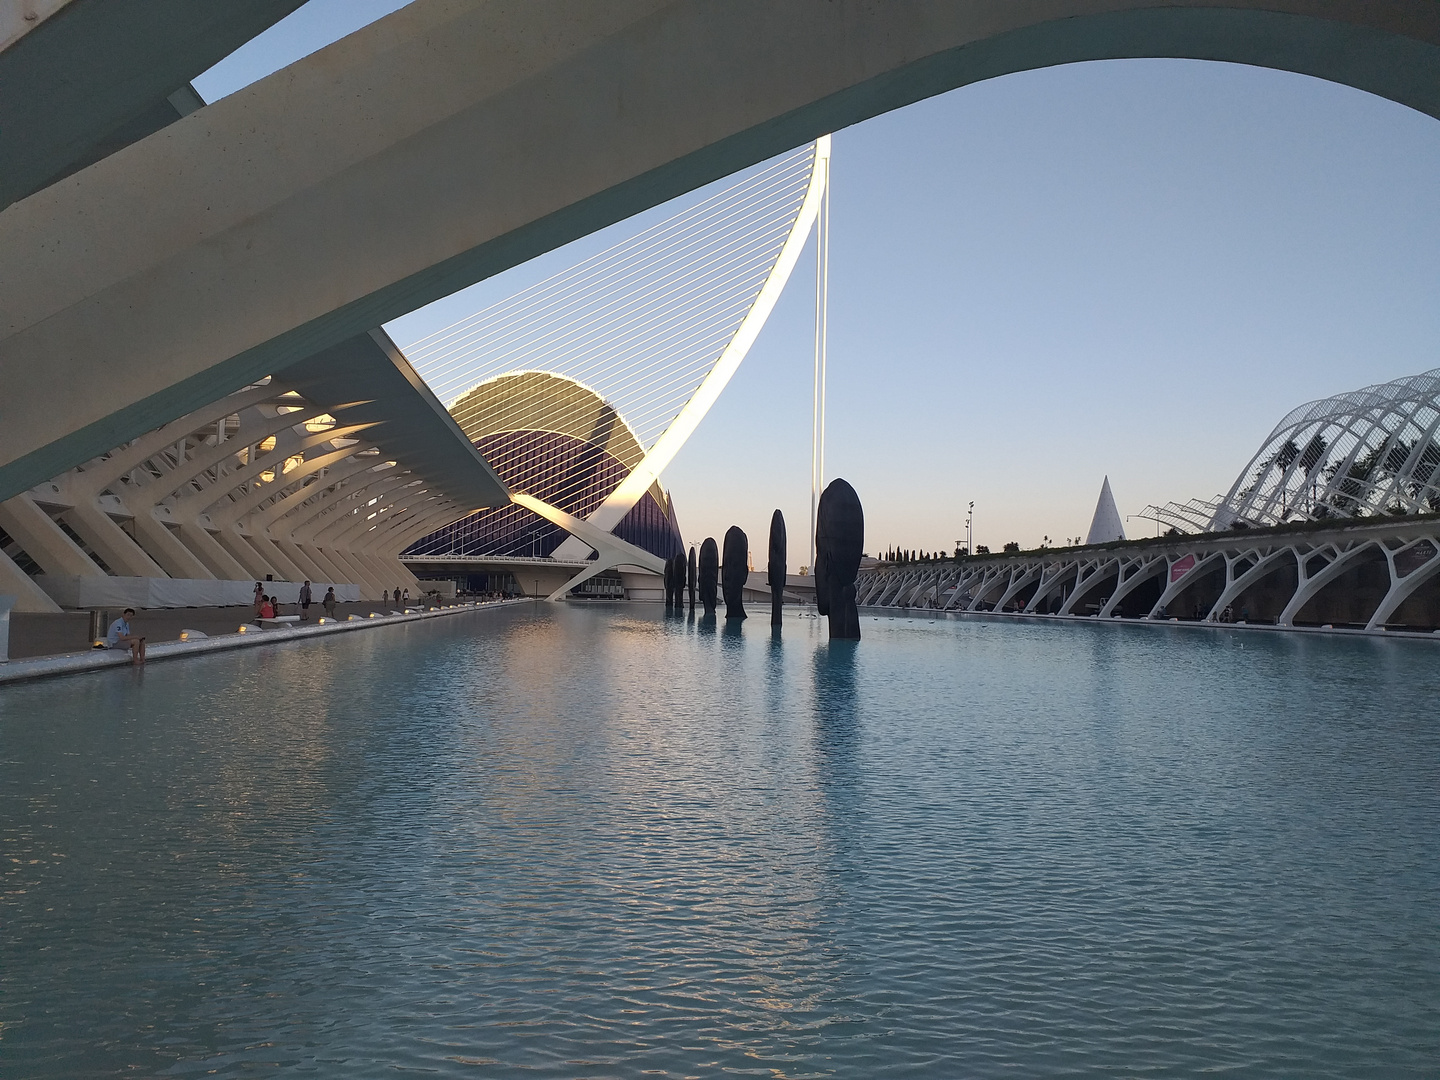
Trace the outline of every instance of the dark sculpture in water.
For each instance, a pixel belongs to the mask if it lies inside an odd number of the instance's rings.
[[[772,602],[772,625],[777,626],[781,624],[782,618],[783,596],[786,579],[787,540],[785,523],[781,510],[775,509],[770,528],[767,573],[767,581],[771,592]]]
[[[724,541],[722,579],[727,619],[745,619],[746,615],[743,605],[743,590],[749,574],[748,559],[749,553],[747,535],[737,526],[732,526],[727,530]]]
[[[688,575],[687,580],[689,599],[689,606],[692,614],[696,606],[697,594],[697,558],[696,549],[692,546],[689,551],[688,562]]]
[[[707,616],[713,616],[716,610],[719,569],[719,551],[715,539],[707,537],[700,547],[698,563],[698,586],[701,603]]]
[[[684,555],[678,554],[665,562],[665,602],[667,609],[683,609]]]
[[[863,549],[864,526],[863,511],[857,494],[845,480],[836,478],[822,493],[817,512],[815,582],[819,612],[828,616],[831,639],[859,639],[861,635],[856,607],[854,583]]]
[[[672,561],[674,569],[674,607],[677,612],[683,612],[685,604],[686,558],[683,552],[675,555]]]

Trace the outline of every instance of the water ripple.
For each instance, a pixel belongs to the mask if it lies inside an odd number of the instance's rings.
[[[844,1077],[1074,1075],[1431,1076],[1440,1057],[1440,750],[1433,706],[1440,678],[1428,643],[1252,636],[1243,641],[1149,628],[866,621],[864,642],[828,644],[815,620],[719,629],[638,606],[514,610],[8,689],[0,697],[0,1074],[17,1076],[345,1074]]]

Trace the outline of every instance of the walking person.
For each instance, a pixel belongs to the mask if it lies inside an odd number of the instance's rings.
[[[257,581],[255,584],[253,602],[255,617],[259,618],[261,605],[264,598],[263,587],[261,582]]]
[[[327,617],[334,619],[337,602],[333,586],[328,588],[326,593],[322,600],[322,605],[326,612]]]
[[[107,649],[130,650],[132,657],[132,664],[141,665],[145,662],[146,638],[134,634],[129,620],[135,613],[134,608],[126,608],[121,616],[111,623],[105,640]]]
[[[399,587],[396,587],[393,594],[393,602],[397,607],[400,605],[401,597],[401,591]]]
[[[408,587],[403,590],[403,594],[401,606],[402,610],[407,609],[410,605],[410,601]]]
[[[301,622],[308,622],[308,610],[312,602],[312,592],[310,580],[306,579],[303,583],[299,592],[298,600],[301,610]]]

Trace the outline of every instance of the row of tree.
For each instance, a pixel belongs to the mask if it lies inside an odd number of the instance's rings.
[[[906,565],[944,562],[951,559],[957,560],[967,557],[969,553],[965,545],[958,545],[952,555],[944,552],[897,548],[886,549],[880,556],[880,561],[894,565],[902,566]],[[1004,545],[1004,552],[1018,552],[1020,548],[1018,543],[1013,541]],[[989,546],[977,544],[975,554],[980,555],[991,554]]]

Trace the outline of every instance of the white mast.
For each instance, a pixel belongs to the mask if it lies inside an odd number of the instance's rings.
[[[822,191],[821,207],[816,219],[816,304],[814,354],[814,386],[812,400],[812,432],[811,509],[809,537],[810,552],[809,571],[812,576],[815,572],[815,539],[817,520],[818,498],[824,486],[824,456],[828,311],[828,241],[830,144],[826,137],[822,156],[818,143],[816,167]]]

